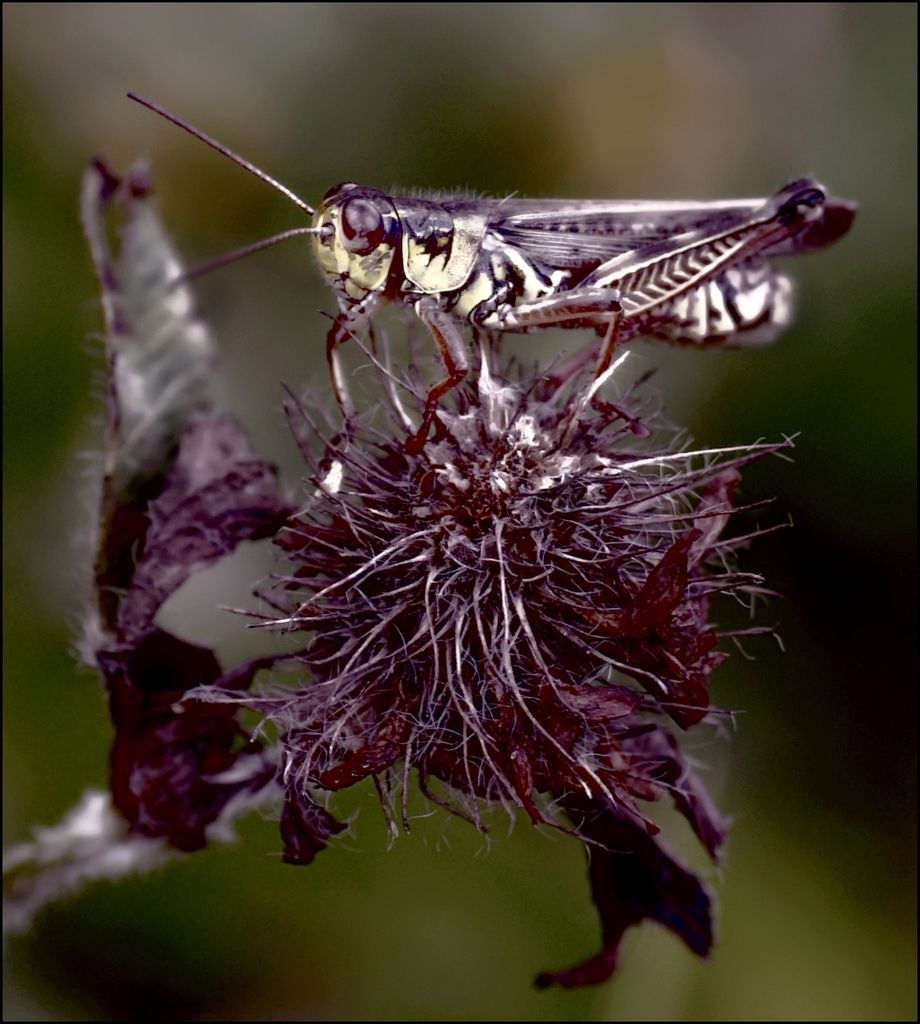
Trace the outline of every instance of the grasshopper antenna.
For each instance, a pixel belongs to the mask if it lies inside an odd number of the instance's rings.
[[[146,107],[189,133],[283,194],[310,216],[314,216],[315,210],[284,185],[250,162],[194,126],[150,100],[129,91],[128,98]],[[186,283],[247,256],[285,240],[301,235],[322,233],[323,229],[310,227],[290,229],[219,256],[180,274],[169,283],[174,287]]]
[[[223,254],[183,272],[169,282],[173,287],[192,281],[238,260],[290,238],[307,234],[313,234],[322,233],[321,229],[315,228],[301,227],[287,230]]]
[[[313,216],[315,212],[313,208],[285,186],[250,162],[202,131],[152,101],[132,92],[128,92],[127,97],[176,125],[217,151],[261,180],[267,183],[284,195],[309,215]]]

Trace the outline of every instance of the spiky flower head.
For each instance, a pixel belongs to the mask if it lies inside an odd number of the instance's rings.
[[[740,467],[772,446],[704,452],[657,445],[636,417],[597,398],[598,382],[583,388],[565,374],[531,383],[511,369],[496,372],[483,352],[477,379],[456,392],[452,411],[442,410],[437,435],[417,454],[407,454],[404,438],[408,417],[391,389],[393,426],[358,421],[319,451],[308,501],[276,537],[290,563],[268,598],[278,612],[268,626],[308,634],[300,658],[309,672],[303,686],[264,689],[248,701],[275,720],[284,738],[286,860],[307,864],[337,826],[322,794],[373,777],[392,830],[410,825],[406,799],[413,771],[424,794],[482,828],[484,807],[496,803],[579,837],[592,849],[592,879],[604,922],[605,942],[600,959],[541,979],[570,985],[602,980],[613,968],[622,929],[647,915],[664,922],[702,955],[713,941],[705,889],[649,837],[656,832],[643,803],[669,795],[715,858],[725,827],[686,764],[666,723],[685,729],[707,716],[709,675],[725,656],[707,616],[713,594],[759,586],[760,580],[730,569],[731,541],[722,540]],[[288,409],[300,438],[316,433],[302,404]],[[619,896],[611,895],[609,880],[632,878]],[[606,376],[621,371],[622,357]]]

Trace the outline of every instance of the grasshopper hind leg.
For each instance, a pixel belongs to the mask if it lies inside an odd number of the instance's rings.
[[[624,407],[601,398],[599,392],[599,382],[610,366],[618,344],[627,340],[623,338],[624,315],[619,311],[606,327],[597,329],[602,340],[592,378],[587,388],[591,404],[597,411],[620,418],[632,433],[640,437],[648,437],[650,432],[638,417],[632,415]]]

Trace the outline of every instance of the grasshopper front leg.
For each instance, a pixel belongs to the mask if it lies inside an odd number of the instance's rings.
[[[344,309],[334,318],[327,334],[326,343],[327,360],[333,393],[346,423],[354,417],[355,410],[338,350],[339,346],[350,338],[366,324],[381,302],[377,293],[371,293],[365,299],[348,309]]]

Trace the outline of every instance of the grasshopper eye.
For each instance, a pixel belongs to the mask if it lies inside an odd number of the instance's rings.
[[[375,250],[383,239],[385,232],[381,213],[377,206],[371,202],[361,199],[354,199],[346,202],[342,208],[341,225],[345,248],[357,255],[366,255]]]

